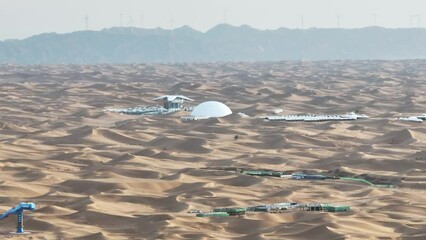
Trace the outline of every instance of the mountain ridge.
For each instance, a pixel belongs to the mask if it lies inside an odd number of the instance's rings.
[[[224,24],[220,24],[205,32],[201,32],[188,26],[184,26],[171,30],[159,28],[149,29],[122,27],[105,28],[99,31],[87,30],[61,34],[53,33],[44,33],[20,40],[10,40],[0,41],[0,64],[7,64],[108,64],[125,63],[204,62],[229,61],[270,61],[293,60],[346,60],[381,59],[389,60],[406,59],[421,59],[426,57],[426,29],[416,28],[397,28],[393,29],[378,27],[368,27],[355,29],[325,28],[296,29],[280,28],[273,30],[258,30],[247,25],[235,26]]]

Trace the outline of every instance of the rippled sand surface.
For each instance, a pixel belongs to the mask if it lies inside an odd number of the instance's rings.
[[[393,118],[426,113],[426,61],[339,61],[331,62],[229,63],[182,65],[50,66],[0,66],[0,213],[22,201],[34,201],[39,205],[36,211],[25,215],[25,226],[33,239],[313,239],[380,239],[393,238],[426,239],[426,123],[400,122]],[[235,113],[242,112],[253,117],[242,118],[235,114],[224,118],[182,123],[179,117],[188,113],[148,117],[130,116],[104,112],[104,108],[154,105],[153,98],[165,94],[182,94],[194,99],[194,105],[207,100],[218,100],[227,104]],[[279,214],[258,213],[239,217],[215,218],[198,218],[185,212],[192,209],[210,210],[215,207],[247,206],[286,201],[303,202],[323,202],[350,205],[353,210],[343,213],[289,211]],[[372,180],[396,184],[392,189],[376,188],[352,182],[334,181],[309,182],[241,175],[221,168],[271,169],[280,171],[305,170],[365,177]],[[281,108],[287,113],[339,114],[354,111],[369,115],[371,119],[347,122],[295,123],[270,123],[258,118],[276,108]],[[28,239],[9,235],[17,223],[14,216],[0,222],[0,238]]]

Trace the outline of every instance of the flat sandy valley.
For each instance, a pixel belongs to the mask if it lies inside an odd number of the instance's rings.
[[[37,205],[36,212],[25,212],[25,229],[32,232],[31,239],[320,239],[426,239],[426,123],[396,121],[395,117],[420,115],[426,112],[426,61],[364,61],[188,64],[182,65],[16,66],[0,65],[0,214],[22,201],[34,201]],[[208,100],[222,101],[231,108],[235,114],[223,118],[181,123],[180,116],[188,113],[180,112],[169,115],[145,117],[104,112],[106,108],[132,107],[144,105],[162,105],[151,99],[166,94],[181,94],[194,99],[193,106]],[[351,211],[342,213],[290,211],[282,213],[254,213],[238,217],[202,218],[186,212],[193,209],[208,211],[216,207],[243,207],[277,202],[318,202],[351,205]],[[244,175],[234,172],[231,168],[309,171],[367,178],[373,181],[395,184],[395,188],[378,188],[359,183],[333,180],[305,181]],[[369,115],[369,119],[355,121],[306,123],[302,122],[267,122],[260,118],[281,107],[285,113],[343,114],[354,111]],[[15,230],[16,216],[0,221],[0,238],[29,239],[29,236],[13,236],[8,233]],[[238,112],[246,113],[250,118],[239,117]]]

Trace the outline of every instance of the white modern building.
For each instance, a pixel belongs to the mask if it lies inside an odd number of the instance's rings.
[[[166,109],[182,109],[185,103],[188,102],[193,101],[193,100],[189,98],[182,95],[166,95],[159,97],[152,99],[156,101],[162,100],[163,102],[163,107]]]
[[[200,104],[195,107],[192,112],[190,116],[185,116],[181,117],[181,120],[184,121],[198,120],[212,118],[218,118],[227,116],[231,114],[232,114],[232,110],[227,106],[224,104],[220,102],[214,101],[208,101]]]

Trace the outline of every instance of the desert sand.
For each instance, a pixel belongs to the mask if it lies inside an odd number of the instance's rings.
[[[25,230],[32,232],[31,239],[369,239],[426,239],[426,123],[394,121],[396,117],[426,113],[426,61],[408,61],[358,61],[190,64],[170,65],[112,65],[81,66],[75,65],[29,66],[1,65],[0,73],[0,214],[22,201],[34,201],[37,205],[37,211],[25,213]],[[180,112],[169,115],[144,117],[105,112],[104,109],[158,104],[151,99],[165,94],[181,94],[194,99],[193,105],[209,100],[217,100],[227,104],[235,113],[242,112],[252,117],[242,118],[236,114],[222,118],[182,123],[179,117],[188,113]],[[240,207],[285,201],[302,202],[324,202],[351,205],[351,211],[340,213],[290,211],[278,214],[258,213],[238,217],[198,218],[186,211],[193,209],[209,210],[215,207]],[[392,183],[396,188],[376,188],[352,182],[322,181],[301,181],[243,175],[220,169],[233,168],[288,170],[306,170],[362,176]],[[266,122],[258,117],[280,107],[287,113],[341,114],[353,111],[369,115],[370,119],[347,122],[296,123]],[[0,238],[25,239],[30,237],[9,235],[15,228],[15,216],[0,221]]]

